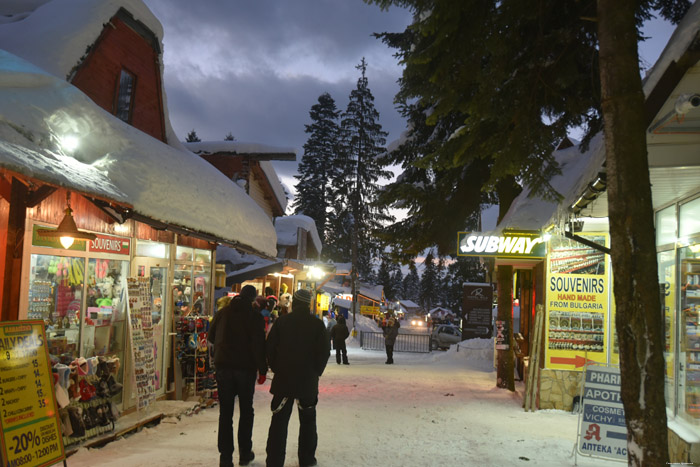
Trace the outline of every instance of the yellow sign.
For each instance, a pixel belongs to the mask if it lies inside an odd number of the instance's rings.
[[[366,315],[378,315],[380,312],[380,307],[368,306],[361,306],[360,309],[361,314]]]
[[[553,237],[550,241],[550,250],[547,263],[548,269],[546,284],[547,333],[546,368],[581,371],[585,366],[594,362],[600,364],[607,364],[608,337],[607,332],[609,320],[610,300],[608,259],[604,253],[570,239],[562,237]],[[587,238],[603,246],[607,244],[607,234],[592,234]]]
[[[17,467],[21,466],[40,467],[51,465],[66,458],[65,455],[58,411],[54,394],[54,382],[50,364],[43,321],[0,322],[0,402],[2,410],[0,414],[0,441],[2,445],[3,466]]]

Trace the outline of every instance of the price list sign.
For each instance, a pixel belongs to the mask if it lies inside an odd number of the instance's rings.
[[[65,458],[57,406],[54,395],[54,382],[49,360],[43,321],[0,322],[0,441],[2,445],[2,467],[17,467],[21,466],[40,467],[51,465]]]

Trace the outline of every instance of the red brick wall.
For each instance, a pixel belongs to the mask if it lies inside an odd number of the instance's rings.
[[[131,125],[160,140],[166,142],[164,124],[160,70],[157,53],[145,39],[115,16],[104,28],[85,61],[80,66],[72,80],[72,84],[79,88],[100,106],[109,112],[114,113],[115,99],[120,72],[123,67],[135,76],[135,87],[133,97]]]

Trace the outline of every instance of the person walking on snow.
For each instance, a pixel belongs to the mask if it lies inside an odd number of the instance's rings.
[[[400,327],[399,321],[392,316],[387,322],[386,326],[383,326],[382,329],[384,335],[385,341],[385,345],[387,357],[386,364],[393,364],[393,350],[396,339],[398,335],[398,331]]]
[[[334,348],[336,352],[336,360],[337,364],[341,364],[341,352],[342,354],[342,364],[349,365],[347,354],[347,349],[345,341],[350,334],[343,316],[339,315],[337,319],[337,323],[333,326],[330,333]]]
[[[217,312],[209,331],[209,338],[213,346],[219,402],[218,448],[220,455],[220,467],[233,467],[233,414],[236,395],[239,401],[238,444],[240,465],[247,465],[255,458],[252,448],[252,435],[254,420],[253,398],[255,391],[256,374],[258,384],[263,384],[266,379],[267,367],[266,362],[264,321],[261,314],[253,311],[252,303],[258,293],[252,285],[247,285],[228,304]]]
[[[330,353],[328,336],[323,322],[310,313],[311,292],[301,289],[294,293],[291,306],[291,313],[279,317],[271,328],[266,343],[268,363],[274,374],[270,390],[273,395],[271,405],[272,417],[269,429],[266,450],[267,456],[266,463],[267,467],[283,467],[285,459],[288,425],[295,399],[298,407],[299,424],[298,458],[300,467],[317,465],[315,454],[318,441],[316,421],[316,407],[318,400],[318,389],[319,379],[325,369]]]

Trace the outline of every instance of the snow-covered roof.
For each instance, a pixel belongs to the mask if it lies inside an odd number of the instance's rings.
[[[441,307],[436,307],[432,309],[429,312],[431,315],[436,314],[443,316],[446,315],[454,315],[456,314],[452,311],[448,309]]]
[[[531,196],[531,190],[526,188],[518,195],[497,227],[498,232],[505,229],[530,230],[538,230],[552,223],[558,223],[568,217],[568,209],[578,198],[588,184],[602,168],[605,158],[605,151],[601,132],[592,139],[588,151],[582,153],[578,145],[559,150],[554,152],[554,156],[560,166],[561,174],[553,177],[550,181],[553,188],[564,197],[561,202],[549,201],[537,196]]]
[[[277,244],[285,246],[290,246],[297,245],[297,233],[299,227],[309,232],[316,251],[320,253],[322,249],[322,244],[316,226],[315,222],[311,217],[304,215],[293,215],[289,216],[284,216],[275,218],[275,226],[277,234]]]
[[[336,274],[339,275],[349,275],[352,269],[352,263],[334,263],[336,270]]]
[[[0,167],[33,177],[79,192],[103,197],[132,206],[136,212],[149,218],[207,233],[271,257],[276,255],[276,237],[275,230],[265,213],[246,193],[205,160],[187,151],[174,148],[121,121],[98,106],[77,88],[18,57],[0,49]],[[68,133],[80,137],[80,147],[72,154],[64,151],[59,143]]]
[[[282,209],[282,212],[286,210],[288,199],[283,186],[270,160],[296,161],[296,151],[292,148],[284,148],[255,143],[223,140],[221,141],[182,142],[185,147],[196,154],[204,155],[217,154],[225,154],[233,157],[238,156],[244,156],[258,160],[261,168],[265,174],[269,182],[274,194]]]
[[[410,300],[402,300],[400,299],[399,301],[401,305],[402,306],[408,309],[415,308],[420,308],[420,305]]]
[[[128,11],[136,21],[143,23],[155,36],[159,42],[159,60],[162,76],[163,60],[163,26],[142,0],[31,0],[3,0],[0,4],[0,48],[23,58],[51,74],[65,80],[69,77],[72,71],[85,57],[90,47],[98,39],[105,25],[122,8]],[[161,82],[165,124],[166,138],[169,145],[182,149],[182,145],[174,132],[170,121],[165,90]]]

